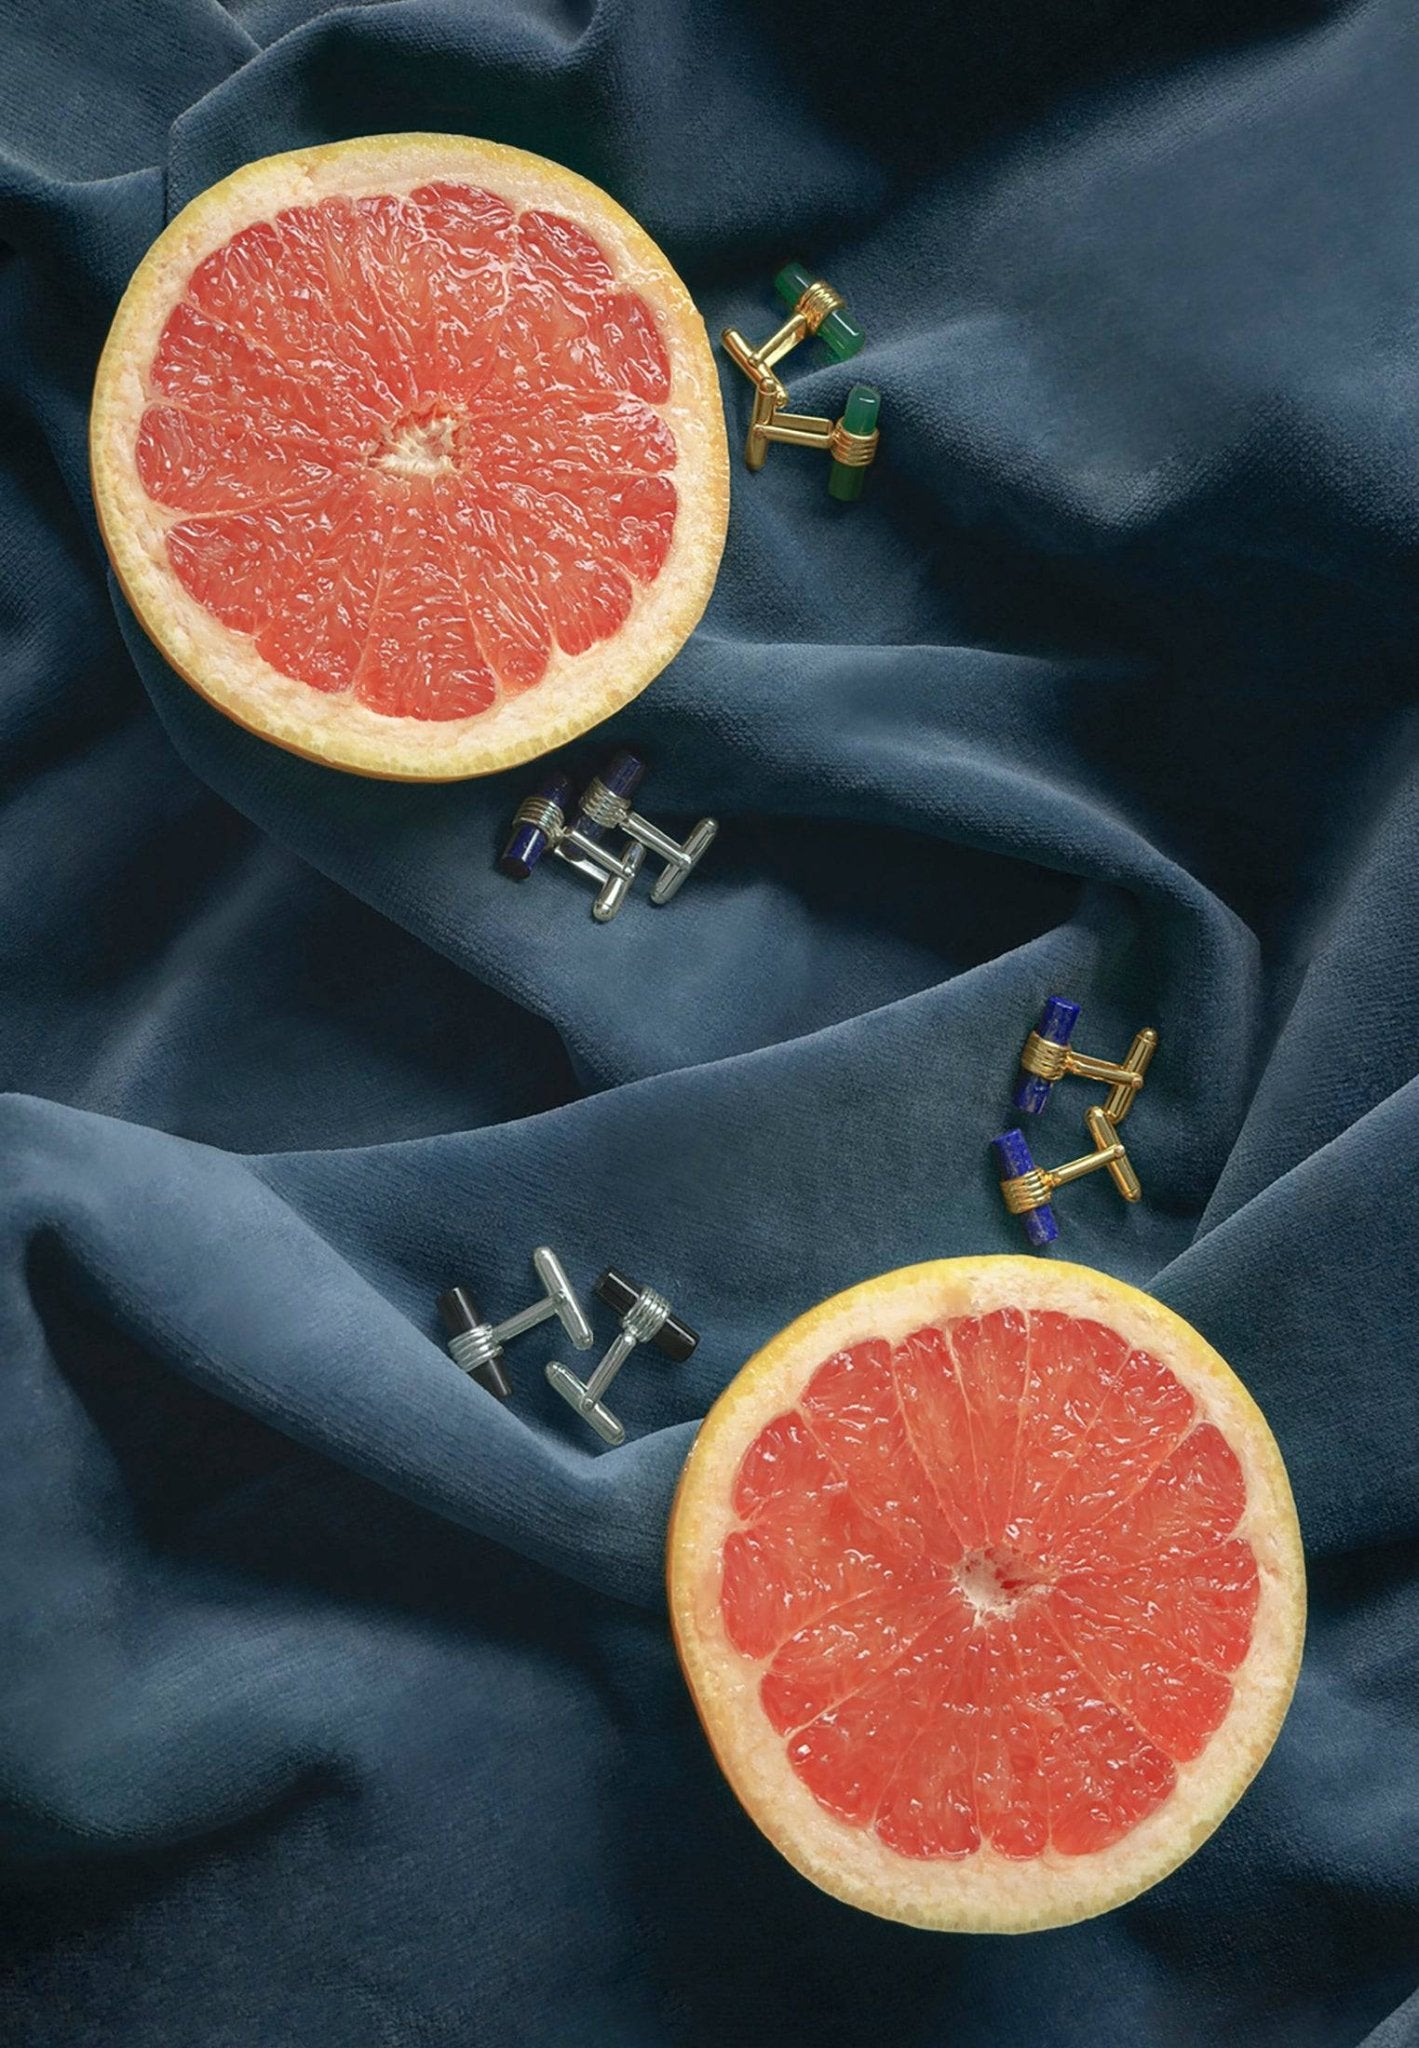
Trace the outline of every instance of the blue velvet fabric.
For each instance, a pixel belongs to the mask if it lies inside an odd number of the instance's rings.
[[[1419,1535],[1413,1188],[1419,1165],[1419,714],[1414,706],[1419,506],[1419,32],[1404,0],[1218,0],[751,5],[748,0],[401,0],[321,9],[310,0],[6,0],[0,11],[0,732],[0,1515],[3,2038],[17,2048],[408,2048],[408,2044],[1089,2048],[1100,2042],[1398,2048],[1419,2038]],[[303,142],[403,128],[466,130],[548,153],[606,185],[666,247],[716,330],[769,331],[773,270],[798,254],[833,278],[869,330],[859,362],[794,359],[794,401],[829,411],[859,374],[884,389],[883,454],[856,509],[833,506],[818,459],[781,449],[757,478],[736,467],[728,553],[705,623],[664,677],[598,741],[645,751],[651,817],[720,816],[720,841],[675,906],[595,927],[581,880],[549,864],[520,889],[494,871],[501,832],[536,773],[432,789],[372,785],[290,759],[223,722],[163,667],[108,585],[85,474],[86,403],[105,328],[131,268],[174,209],[243,160]],[[1127,1210],[1102,1174],[1060,1193],[1061,1252],[1157,1290],[1233,1359],[1289,1458],[1309,1550],[1313,1624],[1298,1698],[1275,1755],[1236,1814],[1177,1876],[1105,1921],[1012,1942],[930,1936],[858,1916],[800,1881],[737,1810],[700,1736],[668,1642],[660,1575],[667,1505],[697,1418],[757,1343],[827,1292],[928,1255],[1018,1249],[991,1170],[1023,1036],[1051,991],[1084,1004],[1088,1048],[1107,1055],[1152,1021],[1162,1044],[1128,1131],[1146,1200]],[[502,1410],[448,1364],[433,1299],[463,1280],[500,1315],[524,1303],[544,1240],[583,1283],[610,1261],[664,1289],[705,1335],[686,1366],[640,1354],[616,1385],[631,1441],[604,1453],[543,1384],[537,1337],[509,1352],[518,1399]],[[1080,1148],[1058,1102],[1035,1139],[1044,1164]],[[747,387],[723,371],[736,433]]]

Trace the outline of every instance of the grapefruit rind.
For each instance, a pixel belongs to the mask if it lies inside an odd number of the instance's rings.
[[[117,580],[138,619],[171,666],[197,691],[239,724],[297,754],[358,773],[396,780],[453,780],[506,769],[569,742],[634,699],[679,651],[701,616],[713,588],[728,521],[728,456],[718,380],[703,322],[668,259],[633,218],[590,181],[543,158],[505,145],[451,134],[396,134],[317,146],[257,160],[201,193],[174,218],[141,261],[115,315],[97,372],[90,426],[91,475],[100,528]],[[474,717],[451,722],[384,716],[344,695],[325,696],[267,663],[244,636],[225,627],[182,587],[166,559],[163,535],[172,516],[147,496],[133,454],[148,394],[145,382],[166,320],[198,264],[246,224],[334,195],[403,194],[442,178],[494,191],[520,211],[540,207],[576,217],[600,244],[624,289],[640,294],[654,309],[671,364],[670,398],[655,407],[675,434],[678,511],[669,557],[651,585],[637,588],[629,617],[617,634],[574,658],[557,652],[541,682]]]
[[[1263,1415],[1228,1365],[1187,1322],[1150,1296],[1096,1271],[1062,1262],[993,1255],[926,1263],[870,1280],[833,1297],[792,1323],[749,1361],[711,1409],[688,1456],[667,1533],[667,1580],[672,1627],[680,1661],[711,1747],[738,1800],[788,1861],[822,1890],[863,1910],[922,1928],[961,1932],[1021,1932],[1071,1924],[1119,1906],[1168,1875],[1212,1833],[1252,1780],[1275,1741],[1294,1690],[1305,1633],[1305,1579],[1299,1525],[1283,1461]],[[795,1403],[817,1368],[832,1354],[871,1337],[896,1342],[925,1324],[1007,1307],[1044,1308],[1100,1321],[1165,1362],[1231,1444],[1246,1477],[1246,1510],[1237,1530],[1256,1554],[1260,1588],[1250,1650],[1233,1677],[1233,1701],[1225,1718],[1195,1761],[1178,1765],[1176,1787],[1166,1801],[1111,1847],[1080,1857],[1049,1849],[1025,1862],[1003,1856],[986,1844],[959,1862],[901,1857],[870,1832],[841,1821],[822,1807],[787,1762],[784,1742],[758,1704],[761,1668],[736,1652],[726,1635],[719,1599],[721,1545],[737,1523],[731,1501],[740,1461],[763,1427]]]

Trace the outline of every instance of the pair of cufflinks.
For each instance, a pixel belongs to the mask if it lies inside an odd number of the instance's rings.
[[[789,316],[763,344],[754,349],[734,327],[722,330],[722,347],[754,387],[754,396],[745,446],[745,463],[754,472],[763,467],[771,444],[816,448],[830,455],[828,494],[840,502],[853,502],[860,496],[866,472],[878,451],[881,394],[874,386],[853,384],[839,420],[789,413],[787,392],[775,369],[787,354],[810,336],[818,338],[835,362],[847,361],[862,348],[866,335],[835,290],[822,279],[814,279],[801,263],[789,262],[774,279],[775,292]]]
[[[543,1368],[549,1384],[607,1445],[617,1446],[625,1441],[624,1425],[606,1406],[603,1395],[637,1346],[648,1343],[673,1364],[686,1361],[698,1345],[698,1334],[674,1313],[668,1300],[654,1289],[641,1286],[616,1269],[607,1268],[594,1282],[592,1292],[620,1318],[620,1332],[585,1382],[554,1359]],[[575,1349],[589,1350],[595,1342],[592,1326],[560,1261],[548,1246],[535,1249],[531,1260],[545,1293],[530,1306],[497,1324],[488,1322],[469,1290],[461,1285],[445,1291],[436,1305],[446,1333],[448,1351],[456,1364],[499,1400],[508,1401],[513,1390],[504,1365],[504,1346],[518,1336],[547,1320],[558,1319]]]
[[[1058,1239],[1059,1227],[1051,1198],[1057,1188],[1099,1170],[1106,1170],[1123,1199],[1133,1203],[1141,1199],[1141,1185],[1118,1132],[1141,1088],[1159,1039],[1156,1030],[1147,1027],[1136,1034],[1123,1061],[1111,1062],[1076,1052],[1070,1045],[1081,1007],[1058,996],[1047,998],[1038,1026],[1029,1034],[1021,1055],[1021,1075],[1014,1094],[1015,1108],[1030,1116],[1043,1113],[1059,1080],[1072,1076],[1108,1085],[1106,1101],[1085,1111],[1085,1122],[1094,1149],[1055,1169],[1038,1168],[1021,1128],[1007,1131],[993,1141],[1006,1210],[1019,1217],[1029,1242],[1038,1249]]]
[[[719,828],[714,818],[702,818],[680,843],[632,809],[631,801],[646,772],[644,760],[628,750],[619,750],[599,775],[592,777],[578,798],[572,779],[563,772],[552,772],[515,813],[513,829],[499,861],[499,871],[513,880],[525,880],[548,851],[597,884],[592,916],[601,924],[620,913],[648,852],[664,864],[650,891],[651,903],[662,906],[673,898],[713,842]],[[607,841],[604,834],[619,831],[628,843],[619,855]]]

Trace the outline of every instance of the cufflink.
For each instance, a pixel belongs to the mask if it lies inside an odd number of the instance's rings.
[[[675,840],[631,808],[630,799],[645,775],[645,763],[625,749],[613,756],[604,773],[592,778],[581,798],[578,821],[585,829],[618,830],[663,862],[662,872],[650,890],[651,903],[659,905],[671,900],[708,849],[718,832],[717,820],[702,818],[681,843]]]
[[[511,1340],[548,1319],[558,1318],[575,1348],[586,1350],[594,1343],[594,1333],[564,1269],[550,1247],[537,1247],[532,1256],[534,1268],[546,1292],[529,1307],[495,1325],[487,1321],[469,1290],[459,1285],[440,1295],[437,1306],[447,1336],[447,1348],[455,1363],[498,1399],[506,1401],[512,1392],[503,1364],[503,1347]]]
[[[854,384],[839,420],[787,412],[788,392],[776,373],[776,365],[805,339],[816,335],[836,362],[846,361],[860,350],[866,337],[838,294],[824,279],[814,279],[801,263],[790,262],[775,277],[775,292],[790,312],[778,329],[756,349],[736,329],[727,327],[720,337],[727,354],[752,384],[754,395],[745,446],[745,464],[753,471],[761,468],[773,443],[818,448],[830,454],[828,493],[841,502],[853,502],[860,496],[866,467],[876,458],[879,442],[880,391],[866,384]]]
[[[1095,1105],[1086,1112],[1085,1121],[1095,1149],[1061,1166],[1049,1169],[1039,1168],[1020,1129],[1009,1130],[992,1141],[1000,1174],[1000,1187],[1008,1212],[1019,1217],[1029,1243],[1040,1248],[1058,1239],[1060,1229],[1051,1199],[1056,1189],[1098,1170],[1106,1170],[1125,1201],[1136,1202],[1141,1198],[1141,1185],[1116,1129],[1101,1106]]]
[[[609,1446],[624,1443],[625,1427],[606,1406],[602,1396],[638,1345],[649,1343],[671,1362],[683,1362],[695,1351],[699,1335],[676,1315],[665,1297],[649,1287],[642,1287],[615,1269],[607,1269],[594,1284],[593,1292],[622,1318],[620,1333],[585,1382],[554,1360],[544,1367],[548,1383]]]
[[[1111,1124],[1122,1122],[1142,1085],[1159,1040],[1157,1031],[1148,1027],[1136,1034],[1123,1061],[1114,1063],[1074,1051],[1070,1043],[1081,1012],[1080,1006],[1057,996],[1047,998],[1037,1027],[1027,1036],[1020,1060],[1021,1073],[1013,1097],[1015,1107],[1026,1114],[1039,1114],[1046,1108],[1057,1082],[1064,1077],[1075,1077],[1108,1084],[1110,1091],[1102,1107]]]
[[[511,834],[499,860],[500,871],[514,880],[525,880],[548,850],[597,884],[592,916],[607,923],[622,909],[648,852],[663,864],[650,892],[651,903],[662,906],[674,897],[715,839],[719,827],[713,818],[701,818],[681,843],[633,809],[631,800],[647,772],[644,760],[627,750],[619,750],[576,798],[571,779],[555,772],[517,809]],[[605,835],[619,832],[627,843],[622,853],[615,852]]]

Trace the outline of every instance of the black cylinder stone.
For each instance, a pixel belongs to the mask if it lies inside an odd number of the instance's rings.
[[[439,1297],[437,1307],[451,1347],[459,1337],[483,1324],[484,1318],[476,1302],[467,1289],[460,1286],[452,1288]],[[499,1401],[508,1401],[513,1389],[498,1355],[494,1355],[470,1370],[468,1375]]]
[[[455,1338],[481,1325],[485,1319],[468,1289],[458,1286],[447,1291],[438,1298],[437,1309],[449,1339]]]
[[[469,1376],[498,1400],[505,1402],[511,1398],[512,1386],[499,1357],[493,1357],[472,1370]]]
[[[699,1341],[698,1334],[672,1312],[650,1343],[672,1362],[684,1362],[695,1350]],[[623,1317],[633,1306],[641,1291],[637,1284],[615,1269],[608,1269],[595,1281],[593,1290],[599,1299]]]

